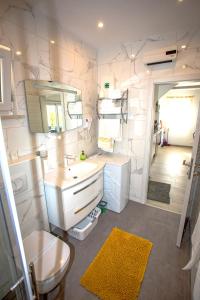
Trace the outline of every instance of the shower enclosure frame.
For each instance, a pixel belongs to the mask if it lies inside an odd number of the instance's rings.
[[[0,168],[2,175],[4,189],[6,197],[9,214],[10,219],[11,223],[11,229],[16,239],[16,246],[18,250],[19,254],[20,265],[20,269],[22,272],[22,277],[18,278],[18,279],[12,286],[10,290],[13,291],[23,282],[24,283],[26,300],[30,300],[33,299],[33,295],[31,285],[29,274],[29,271],[27,266],[25,254],[23,244],[20,228],[17,212],[12,186],[11,178],[10,175],[9,168],[4,140],[2,125],[1,120],[1,115],[0,118],[0,150],[1,148],[0,157]],[[14,253],[14,249],[10,250]],[[5,219],[5,225],[7,222]],[[7,232],[7,233],[9,237],[9,232]]]

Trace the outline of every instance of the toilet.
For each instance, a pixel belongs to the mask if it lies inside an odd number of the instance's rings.
[[[25,253],[27,261],[27,263],[33,262],[34,264],[36,279],[38,291],[41,294],[45,294],[49,292],[53,289],[59,284],[66,272],[69,264],[70,256],[70,250],[69,246],[58,238],[48,232],[44,231],[34,231],[23,240]]]

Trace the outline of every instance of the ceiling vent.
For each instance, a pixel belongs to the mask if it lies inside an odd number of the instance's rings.
[[[152,53],[145,56],[144,57],[144,64],[150,67],[150,66],[154,66],[164,64],[171,63],[175,61],[177,57],[177,48],[175,47],[172,48],[163,50],[163,49],[156,53]]]

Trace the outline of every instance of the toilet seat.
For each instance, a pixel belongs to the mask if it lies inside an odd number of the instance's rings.
[[[42,294],[47,293],[51,290],[60,282],[64,275],[67,269],[69,263],[70,255],[70,250],[69,246],[58,238],[49,233],[45,231],[34,231],[28,236],[23,240],[25,253],[28,265],[31,261],[34,263],[36,279],[37,283],[38,291]]]

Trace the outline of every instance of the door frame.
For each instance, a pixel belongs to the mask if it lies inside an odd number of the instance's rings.
[[[187,213],[189,206],[191,191],[193,180],[194,173],[195,169],[196,159],[199,145],[200,137],[200,104],[199,104],[197,120],[196,124],[195,133],[198,132],[198,134],[195,134],[193,147],[192,148],[192,154],[193,154],[191,158],[191,177],[188,179],[185,192],[184,199],[181,216],[180,221],[177,238],[177,244],[176,242],[177,247],[180,247],[181,245],[182,238],[184,233],[184,229],[185,223],[187,217]],[[189,212],[189,218],[190,216],[191,212],[190,214]]]
[[[158,84],[171,83],[169,82],[174,83],[181,81],[200,81],[200,73],[196,73],[194,74],[190,74],[167,76],[163,77],[160,79],[155,78],[151,79],[149,83],[150,85],[150,96],[149,101],[150,103],[149,108],[147,114],[147,129],[146,136],[149,137],[146,141],[145,150],[144,170],[143,185],[142,201],[145,205],[147,202],[148,183],[149,179],[149,173],[151,165],[151,160],[150,155],[151,157],[152,138],[153,118],[153,117],[155,90],[155,86]],[[200,102],[199,104],[199,109],[200,107]]]

